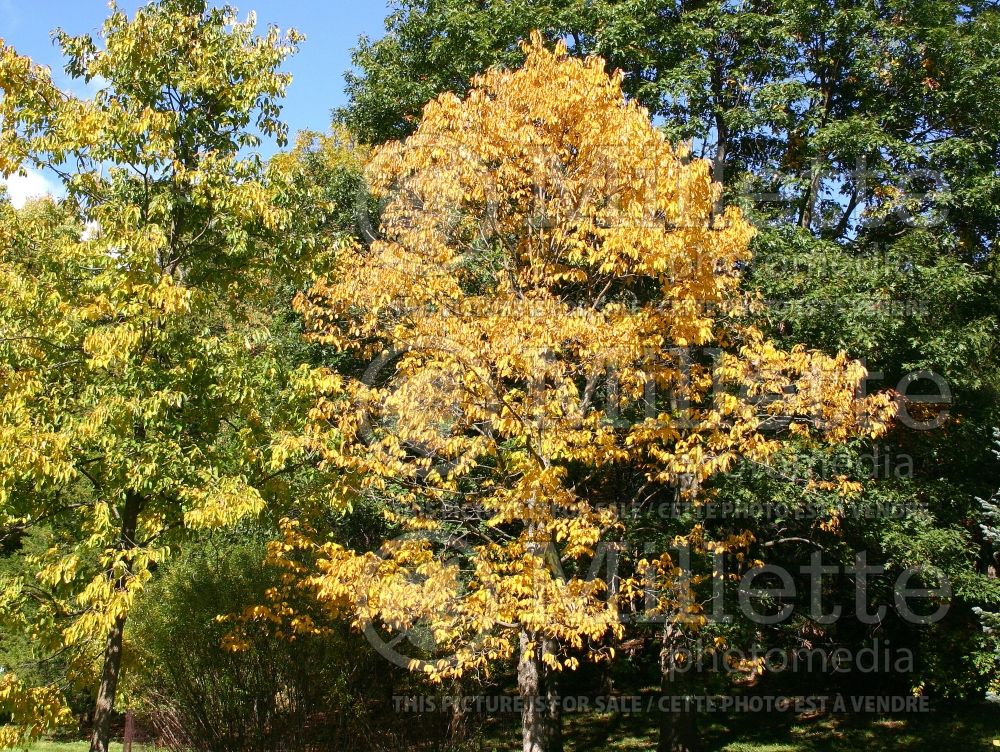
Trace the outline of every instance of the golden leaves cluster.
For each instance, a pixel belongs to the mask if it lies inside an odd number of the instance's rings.
[[[310,452],[332,473],[331,495],[344,508],[363,495],[380,500],[389,521],[413,537],[387,543],[376,555],[325,543],[314,551],[318,570],[300,580],[333,608],[351,614],[359,627],[378,622],[397,631],[425,623],[451,660],[420,666],[435,678],[484,668],[489,659],[509,656],[519,633],[599,657],[604,639],[619,633],[618,604],[604,582],[562,570],[584,571],[599,542],[615,537],[623,527],[592,480],[625,470],[650,483],[697,492],[700,483],[745,457],[762,460],[781,447],[771,427],[835,440],[885,429],[889,398],[855,399],[865,371],[842,355],[779,350],[753,329],[735,326],[741,271],[749,260],[753,229],[735,208],[720,209],[707,164],[670,145],[641,108],[622,97],[620,75],[606,75],[602,59],[572,60],[561,43],[549,51],[537,35],[525,47],[527,62],[517,71],[492,70],[477,79],[465,100],[447,94],[428,104],[419,128],[408,140],[378,149],[369,166],[370,182],[384,200],[380,238],[341,252],[336,270],[297,300],[312,339],[372,364],[363,374],[310,373],[306,380],[319,394],[305,435],[287,439],[279,453]],[[457,539],[464,547],[460,557],[443,554]],[[711,358],[689,348],[720,347]]]

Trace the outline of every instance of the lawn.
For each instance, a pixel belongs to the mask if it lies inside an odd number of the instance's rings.
[[[929,714],[905,717],[827,716],[806,720],[791,717],[754,715],[726,716],[701,726],[705,752],[844,752],[896,750],[911,752],[940,752],[948,748],[1000,752],[1000,716],[1000,710],[993,704],[956,712],[940,711]],[[567,716],[564,732],[566,752],[646,752],[656,748],[655,719],[647,715],[589,715]],[[482,747],[483,752],[515,752],[521,748],[515,727],[502,732],[494,728],[491,743]]]
[[[940,711],[923,716],[888,718],[853,716],[828,716],[807,720],[789,717],[781,721],[758,715],[728,716],[703,725],[704,752],[843,752],[897,750],[912,752],[941,752],[944,748],[971,751],[1000,750],[1000,711],[994,706],[980,706],[957,712]],[[564,731],[566,752],[647,752],[655,748],[656,736],[653,717],[645,715],[571,715],[567,716]],[[517,726],[506,723],[492,725],[487,739],[474,741],[467,749],[483,752],[515,752],[521,749]],[[29,752],[87,752],[88,743],[45,741],[32,746]],[[155,748],[134,745],[133,752],[151,752]],[[121,744],[112,744],[111,752],[122,752]]]
[[[39,741],[29,748],[29,752],[87,752],[90,744],[86,741],[67,742],[59,741]],[[150,752],[154,747],[145,747],[134,743],[132,748],[133,752]],[[122,744],[113,742],[110,746],[109,752],[122,752]]]

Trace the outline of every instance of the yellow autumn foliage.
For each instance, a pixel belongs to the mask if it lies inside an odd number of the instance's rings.
[[[318,396],[305,435],[291,438],[276,450],[280,457],[309,452],[330,474],[330,497],[343,508],[365,494],[383,503],[387,520],[405,532],[375,553],[312,540],[307,530],[290,521],[270,558],[291,568],[290,584],[308,589],[334,612],[349,616],[360,630],[378,624],[396,632],[424,625],[444,659],[412,662],[435,680],[489,668],[491,660],[510,657],[524,634],[550,668],[575,667],[579,653],[607,658],[606,639],[620,633],[619,606],[638,586],[624,582],[613,595],[606,582],[582,575],[600,542],[616,539],[623,527],[614,510],[620,473],[696,496],[701,483],[744,457],[762,461],[781,447],[780,431],[835,440],[883,431],[891,415],[888,397],[854,398],[865,371],[842,354],[833,358],[799,348],[783,352],[751,328],[738,326],[740,272],[747,265],[753,229],[735,207],[719,213],[708,164],[667,142],[643,109],[622,97],[620,75],[607,75],[602,59],[571,60],[562,44],[546,50],[537,34],[525,48],[527,61],[516,71],[493,70],[478,78],[465,100],[447,94],[427,105],[419,128],[408,140],[378,149],[367,168],[372,186],[385,202],[379,239],[341,252],[335,271],[297,300],[313,341],[339,348],[372,364],[354,377],[319,369],[307,377]],[[663,560],[646,568],[662,579],[677,569]],[[748,534],[715,545],[745,548],[753,538]]]

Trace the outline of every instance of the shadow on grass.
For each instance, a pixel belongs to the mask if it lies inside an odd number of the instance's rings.
[[[942,709],[925,714],[892,716],[827,714],[811,718],[782,714],[702,715],[699,722],[699,736],[703,743],[702,752],[879,752],[885,750],[905,750],[909,752],[948,752],[955,750],[1000,751],[1000,716],[1000,709],[995,705],[977,705],[958,709]],[[647,752],[656,748],[657,720],[655,715],[601,714],[568,714],[564,721],[565,752]],[[506,752],[520,749],[519,727],[515,718],[503,718],[488,724],[485,735],[469,748],[486,752]]]

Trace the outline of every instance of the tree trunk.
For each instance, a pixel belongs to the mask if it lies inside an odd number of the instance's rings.
[[[561,752],[562,747],[560,710],[555,693],[555,683],[546,670],[539,653],[543,643],[522,631],[520,635],[520,655],[518,665],[518,687],[522,704],[522,752]]]
[[[121,667],[123,638],[126,616],[122,614],[116,617],[107,636],[104,657],[104,664],[94,712],[90,752],[108,752],[110,741],[111,723]],[[122,524],[120,542],[123,552],[133,548],[139,513],[142,500],[139,495],[128,492],[122,512]],[[117,589],[122,590],[127,587],[127,577],[123,576],[116,584]]]
[[[799,226],[804,229],[811,230],[817,203],[822,185],[822,172],[825,165],[825,154],[817,153],[810,169],[810,179],[799,218]],[[824,76],[820,84],[822,113],[821,118],[821,125],[826,123],[830,112],[831,98],[831,93]]]
[[[660,658],[661,662],[661,699],[659,733],[657,752],[696,752],[700,747],[696,726],[696,711],[687,705],[683,693],[679,692],[679,686],[683,683],[680,678],[685,675],[675,671],[673,657],[679,646],[680,638],[680,630],[674,625],[667,623],[663,632]],[[678,706],[674,708],[673,703],[675,696]],[[688,667],[689,672],[694,667]]]
[[[822,171],[822,161],[820,156],[817,156],[815,162],[810,168],[810,179],[800,212],[799,225],[802,229],[810,230],[813,222],[815,207],[821,185]]]
[[[662,712],[661,716],[657,752],[695,752],[698,748],[692,711],[684,710],[678,713]]]
[[[723,73],[721,60],[713,56],[711,81],[715,111],[714,120],[717,134],[717,143],[715,152],[712,162],[712,181],[719,184],[720,191],[713,208],[713,215],[722,216],[725,206],[723,191],[725,187],[725,167],[728,154],[729,132],[724,112],[723,85]]]
[[[542,667],[548,715],[549,745],[549,752],[563,752],[562,721],[562,704],[559,689],[558,674],[543,664]],[[547,651],[555,653],[555,643],[551,640],[546,640],[545,645]]]

